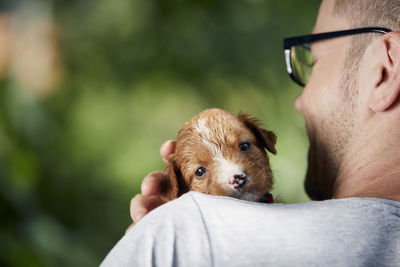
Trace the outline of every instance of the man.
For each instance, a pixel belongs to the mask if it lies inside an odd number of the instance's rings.
[[[131,204],[131,216],[136,224],[114,248],[103,262],[103,266],[265,266],[269,265],[284,266],[399,266],[400,262],[400,29],[400,0],[323,0],[313,33],[321,33],[365,27],[381,27],[292,39],[285,41],[288,70],[294,80],[300,84],[304,84],[304,90],[295,103],[296,108],[305,118],[310,143],[309,162],[305,185],[307,193],[315,200],[326,200],[292,205],[267,205],[205,195],[197,193],[188,193],[177,200],[161,206],[145,217],[141,223],[136,223],[148,212],[161,204],[157,194],[163,177],[162,173],[152,173],[142,182],[142,194],[134,197]],[[306,40],[310,42],[313,63],[312,73],[307,73],[307,65],[298,58],[300,52],[307,53]],[[170,141],[162,146],[160,152],[164,158],[174,151],[174,143]]]

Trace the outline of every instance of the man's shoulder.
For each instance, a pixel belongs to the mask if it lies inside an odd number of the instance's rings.
[[[400,246],[400,203],[388,200],[360,198],[341,199],[297,204],[266,204],[243,201],[231,198],[206,195],[194,192],[190,192],[175,200],[168,203],[153,211],[134,227],[115,247],[105,261],[104,266],[124,266],[124,262],[141,266],[150,265],[155,262],[161,265],[182,266],[242,266],[251,265],[262,266],[279,264],[285,266],[317,266],[324,265],[347,266],[359,266],[367,264],[393,266],[400,261],[398,250]]]
[[[389,266],[400,259],[397,252],[400,247],[400,203],[384,199],[362,198],[335,199],[323,201],[315,201],[297,204],[272,204],[252,203],[233,199],[208,196],[192,192],[191,198],[196,201],[202,215],[206,228],[214,247],[229,248],[225,257],[235,257],[235,253],[241,253],[245,250],[248,258],[257,258],[260,263],[267,265],[277,262],[285,263],[289,266],[307,266],[329,262],[333,265],[346,266],[346,259],[355,262],[359,258],[358,264],[363,266],[363,260],[376,263],[383,262]],[[373,259],[367,258],[375,255],[380,255]],[[270,250],[274,247],[280,247],[276,250]],[[217,255],[215,259],[221,259]],[[341,259],[336,258],[341,255]]]
[[[296,213],[306,216],[315,214],[319,215],[324,214],[335,214],[338,212],[348,212],[353,214],[368,213],[380,213],[389,212],[393,214],[400,214],[400,202],[385,199],[373,198],[353,198],[333,199],[322,201],[313,201],[301,203],[289,204],[280,203],[274,204],[269,204],[245,201],[236,199],[234,198],[208,195],[196,192],[189,192],[176,201],[171,203],[172,206],[179,207],[187,206],[189,204],[195,206],[202,212],[223,212],[230,213],[247,212],[251,213],[253,212],[272,213],[277,215],[286,214],[292,215]]]
[[[318,235],[322,233],[333,236],[338,235],[350,235],[363,232],[367,234],[372,231],[378,234],[385,229],[396,231],[400,234],[400,202],[382,199],[370,198],[357,198],[335,199],[323,201],[314,201],[296,204],[267,204],[244,201],[226,197],[211,196],[195,192],[190,192],[177,200],[165,205],[164,209],[170,216],[173,221],[178,213],[179,224],[196,223],[200,223],[210,235],[215,234],[219,236],[224,235],[228,236],[234,231],[240,229],[255,233],[268,232],[271,238],[279,238],[279,235],[287,233],[291,234],[300,233],[309,236]]]
[[[189,192],[177,199],[155,210],[156,213],[169,214],[175,211],[182,213],[200,213],[201,216],[213,215],[215,213],[228,216],[242,216],[244,215],[263,216],[267,219],[271,216],[284,217],[289,217],[297,215],[301,218],[305,218],[311,216],[322,216],[322,220],[327,216],[335,216],[340,213],[341,219],[356,217],[362,215],[380,216],[385,213],[400,216],[400,202],[385,199],[373,198],[352,198],[334,199],[322,201],[313,201],[301,203],[289,204],[280,203],[274,204],[269,204],[245,201],[233,198],[220,196],[215,196],[194,192]]]

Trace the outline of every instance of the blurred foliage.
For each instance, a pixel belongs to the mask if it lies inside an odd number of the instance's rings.
[[[56,52],[53,65],[46,71],[55,77],[41,94],[34,93],[47,85],[41,73],[30,75],[40,67],[39,61],[46,58],[49,49],[35,50],[45,53],[38,58],[36,51],[31,69],[25,70],[26,55],[19,62],[15,58],[33,46],[31,42],[23,41],[22,50],[16,49],[4,58],[9,60],[7,69],[0,78],[0,266],[97,266],[130,224],[129,201],[139,191],[141,181],[147,173],[164,168],[158,150],[163,141],[174,138],[181,125],[203,109],[217,106],[232,112],[245,111],[261,120],[266,127],[275,131],[278,136],[278,155],[271,158],[276,181],[274,193],[287,202],[307,201],[302,185],[306,166],[307,140],[301,116],[297,114],[293,106],[294,99],[301,91],[287,76],[284,64],[282,41],[284,37],[309,33],[312,28],[319,4],[317,0],[300,1],[246,0],[115,0],[2,1],[0,7],[2,14],[11,18],[11,30],[17,33],[32,24],[30,20],[45,17],[52,25],[52,49]],[[42,38],[46,41],[50,36],[33,34],[33,40]]]

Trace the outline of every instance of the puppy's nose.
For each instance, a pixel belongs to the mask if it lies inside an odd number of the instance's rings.
[[[235,174],[234,176],[234,180],[242,180],[246,178],[246,175],[243,173],[239,173],[241,174]]]
[[[233,176],[234,179],[233,179],[232,183],[235,189],[241,188],[246,184],[247,180],[246,174],[242,173],[239,173],[234,175]]]

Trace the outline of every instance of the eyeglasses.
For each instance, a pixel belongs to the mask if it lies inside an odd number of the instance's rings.
[[[366,33],[376,33],[385,34],[392,31],[384,28],[372,27],[369,28],[361,28],[348,30],[329,32],[309,35],[289,38],[284,39],[284,49],[287,71],[292,79],[294,81],[298,84],[303,87],[307,84],[312,72],[314,61],[311,52],[310,43],[326,39],[344,36]]]

